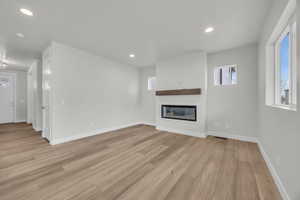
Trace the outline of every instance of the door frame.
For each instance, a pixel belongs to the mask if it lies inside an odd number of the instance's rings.
[[[16,74],[17,73],[4,71],[0,71],[0,77],[1,75],[6,76],[10,76],[12,80],[12,88],[13,92],[12,93],[13,109],[13,116],[12,123],[17,123],[16,116],[16,106],[17,108],[16,101],[16,95],[17,97],[16,92]]]
[[[52,102],[53,88],[50,87],[51,83],[51,59],[52,43],[51,46],[44,50],[42,57],[43,57],[42,64],[42,115],[43,120],[42,125],[43,123],[42,132],[42,137],[46,138],[49,141],[50,145],[53,139],[52,136]],[[45,119],[48,114],[48,120]],[[48,105],[45,104],[47,98],[47,103]],[[47,123],[48,127],[45,127]],[[48,138],[46,135],[48,132]],[[48,95],[45,94],[48,93]],[[48,123],[45,122],[48,121]]]

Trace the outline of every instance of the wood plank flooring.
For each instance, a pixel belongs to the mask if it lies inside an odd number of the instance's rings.
[[[0,200],[7,200],[154,200],[282,200],[256,144],[230,140],[222,140],[213,138],[203,139],[157,131],[153,127],[141,125],[107,133],[55,146],[50,145],[27,124],[6,124],[0,126]]]

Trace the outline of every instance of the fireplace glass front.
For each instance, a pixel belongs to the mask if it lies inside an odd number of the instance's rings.
[[[197,121],[197,106],[178,105],[161,105],[161,116],[162,118],[179,120],[196,121]]]

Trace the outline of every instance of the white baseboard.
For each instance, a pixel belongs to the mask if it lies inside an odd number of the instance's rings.
[[[142,124],[152,126],[156,126],[156,124],[154,123],[144,122],[139,123]]]
[[[195,137],[204,138],[206,137],[206,134],[204,132],[200,132],[188,130],[184,130],[169,128],[164,127],[160,126],[156,126],[156,128],[157,130],[171,132],[179,134],[191,136]]]
[[[141,124],[142,123],[131,123],[133,124],[129,124],[116,127],[111,128],[107,128],[97,129],[91,132],[83,134],[79,134],[62,138],[52,139],[50,142],[51,145],[54,145],[69,142],[75,140],[81,139],[83,138],[92,136],[105,133],[108,132],[117,130],[129,127],[134,126]]]
[[[281,180],[270,159],[270,158],[264,149],[261,142],[258,142],[258,145],[262,155],[274,180],[277,187],[283,199],[284,200],[291,200]]]
[[[218,131],[214,131],[211,130],[207,131],[207,135],[210,135],[218,137],[223,137],[225,138],[238,140],[247,142],[251,142],[258,143],[258,141],[256,137],[252,137],[237,135],[227,133]]]
[[[37,127],[33,127],[33,129],[37,132],[42,131],[42,128]]]
[[[27,121],[25,120],[15,120],[14,123],[25,123]]]

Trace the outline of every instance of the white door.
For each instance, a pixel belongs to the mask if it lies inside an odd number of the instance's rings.
[[[6,75],[2,73],[0,73],[0,123],[10,123],[14,122],[14,86],[13,77],[9,75]]]
[[[50,53],[49,49],[45,51],[43,55],[43,77],[42,81],[43,89],[43,99],[42,103],[43,121],[43,137],[47,138],[49,142],[50,140],[51,142],[51,124],[50,119],[51,121],[50,114],[50,78],[51,74],[50,67],[51,67],[50,62]]]

